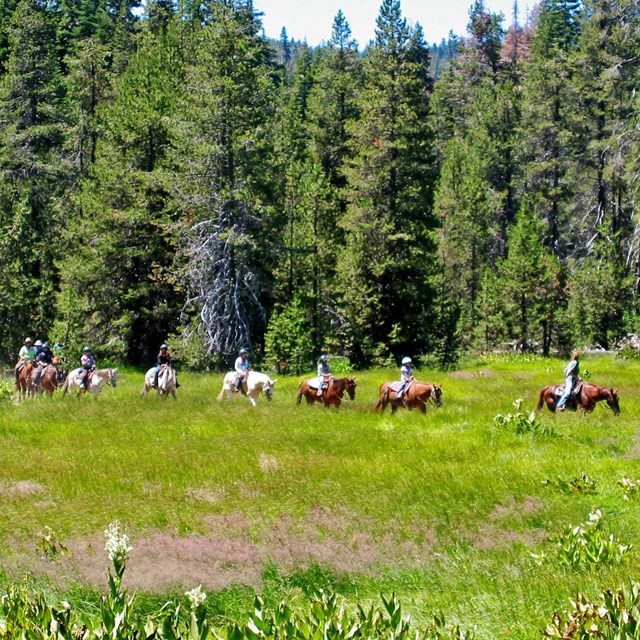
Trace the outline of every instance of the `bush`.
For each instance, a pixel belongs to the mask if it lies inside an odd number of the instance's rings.
[[[518,411],[514,414],[509,413],[505,415],[497,414],[494,418],[494,424],[518,434],[535,433],[542,435],[546,435],[557,436],[556,432],[551,428],[543,427],[536,417],[533,411],[528,417],[520,411],[523,400],[518,398],[513,404]]]
[[[0,404],[9,403],[13,400],[13,392],[11,387],[5,382],[0,380]]]

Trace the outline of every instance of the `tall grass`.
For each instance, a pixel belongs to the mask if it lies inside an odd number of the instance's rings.
[[[115,390],[106,387],[99,399],[43,399],[0,408],[0,499],[4,518],[0,518],[0,564],[6,582],[28,569],[38,581],[69,593],[90,594],[100,583],[62,561],[39,559],[37,536],[49,526],[66,546],[92,550],[93,540],[114,518],[125,524],[133,540],[132,572],[142,542],[157,543],[170,561],[172,542],[192,543],[194,558],[206,546],[213,559],[219,542],[224,562],[211,567],[195,562],[188,570],[175,563],[175,577],[185,585],[172,584],[160,569],[165,560],[146,549],[151,559],[145,570],[159,569],[141,588],[159,594],[201,583],[218,590],[210,605],[217,614],[250,610],[254,588],[269,602],[285,596],[295,601],[313,585],[325,582],[352,602],[378,601],[379,593],[397,592],[405,611],[422,621],[438,611],[468,627],[476,624],[478,638],[533,638],[577,591],[595,596],[602,589],[637,577],[640,498],[621,491],[618,480],[640,478],[636,439],[640,363],[596,356],[583,359],[594,383],[619,388],[622,415],[616,418],[603,403],[590,415],[541,413],[539,421],[558,435],[510,432],[495,425],[494,416],[513,412],[513,402],[521,397],[525,414],[532,410],[543,385],[561,381],[562,361],[498,359],[466,362],[464,370],[445,374],[421,370],[418,378],[443,384],[443,408],[428,407],[426,416],[416,412],[377,415],[373,410],[380,382],[397,377],[395,371],[379,370],[357,373],[357,398],[337,411],[294,404],[299,379],[280,378],[272,404],[261,398],[255,409],[242,397],[234,403],[216,401],[223,376],[182,374],[178,401],[139,397],[143,374],[123,371]],[[624,562],[615,566],[568,567],[559,563],[536,563],[531,555],[552,548],[546,538],[582,521],[595,508],[601,509],[603,524],[623,543],[636,544]],[[595,484],[595,492],[557,490],[585,473]]]

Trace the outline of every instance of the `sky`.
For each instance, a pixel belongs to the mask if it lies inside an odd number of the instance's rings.
[[[306,40],[309,45],[316,46],[330,39],[334,16],[341,9],[361,50],[374,38],[375,24],[382,0],[254,0],[254,9],[263,13],[262,22],[266,36],[278,39],[284,26],[290,39]],[[411,25],[419,22],[424,30],[425,40],[430,43],[438,43],[452,31],[457,35],[465,34],[471,0],[400,0],[403,15]],[[512,23],[513,0],[485,0],[485,7],[494,13],[502,12],[505,16],[504,27]],[[519,0],[520,23],[524,21],[529,9],[533,7],[533,0]]]

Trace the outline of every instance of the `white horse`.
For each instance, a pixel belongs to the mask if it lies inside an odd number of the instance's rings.
[[[102,389],[105,382],[115,388],[117,383],[117,368],[102,369],[94,371],[89,380],[86,391],[82,384],[82,377],[83,369],[80,367],[70,372],[62,387],[63,397],[68,392],[71,394],[77,390],[77,397],[88,391],[96,398]]]
[[[169,365],[163,365],[159,372],[156,390],[158,396],[166,397],[170,394],[176,400],[176,374],[174,369]],[[153,388],[155,372],[156,367],[153,367],[146,372],[143,389],[141,395],[144,396]]]
[[[278,380],[272,380],[265,374],[254,371],[250,371],[247,376],[245,381],[246,389],[246,395],[254,407],[256,405],[256,401],[261,392],[263,392],[268,401],[272,400],[275,384]],[[225,375],[222,389],[218,397],[219,401],[223,399],[225,392],[228,400],[232,400],[241,393],[236,389],[237,372],[230,372]]]

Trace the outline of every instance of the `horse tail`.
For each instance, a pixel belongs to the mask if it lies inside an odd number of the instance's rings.
[[[301,402],[302,397],[303,393],[302,390],[304,383],[304,382],[299,385],[299,389],[298,390],[296,404],[300,404]]]
[[[380,390],[380,396],[375,406],[375,410],[382,412],[388,403],[389,399],[389,386],[384,387],[383,385]]]
[[[221,391],[217,397],[218,402],[219,401],[222,401],[225,391],[225,384],[224,381],[222,387]]]
[[[64,397],[66,394],[68,390],[68,383],[69,385],[68,375],[64,382],[62,388],[62,396]]]

